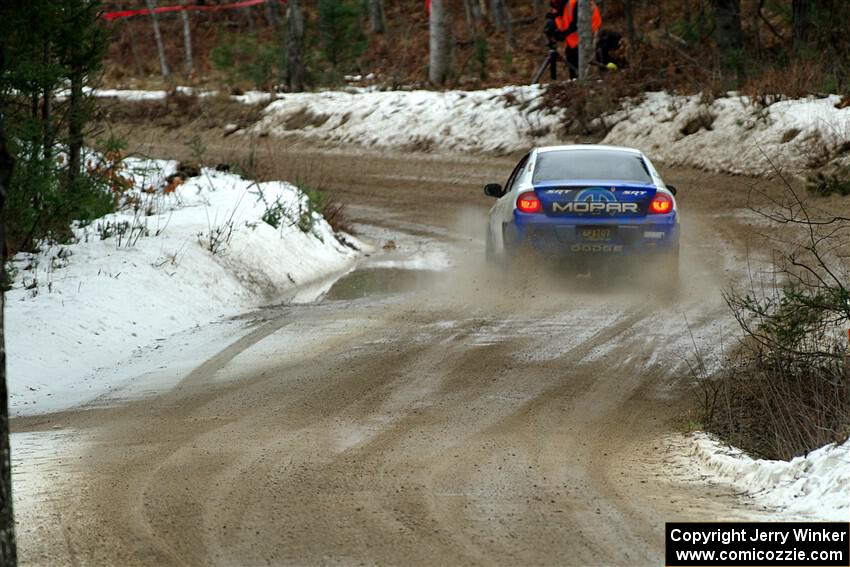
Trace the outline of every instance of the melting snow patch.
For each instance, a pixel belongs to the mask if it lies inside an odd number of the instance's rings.
[[[334,143],[346,142],[369,146],[415,149],[454,149],[464,151],[484,151],[507,152],[524,149],[536,142],[555,139],[553,134],[562,119],[541,106],[542,88],[537,86],[524,87],[508,87],[476,91],[379,91],[363,89],[288,94],[271,103],[265,110],[265,116],[253,130],[280,136],[293,133]]]
[[[709,478],[719,482],[731,484],[736,490],[743,491],[760,504],[782,511],[785,520],[789,514],[806,520],[845,521],[850,517],[850,439],[839,445],[831,444],[789,462],[753,459],[738,449],[725,445],[707,434],[694,434],[691,456]]]

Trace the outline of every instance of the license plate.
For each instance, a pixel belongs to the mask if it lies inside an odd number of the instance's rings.
[[[598,228],[584,227],[586,228],[581,228],[579,232],[581,240],[592,242],[609,242],[613,240],[614,236],[614,230],[610,228]]]

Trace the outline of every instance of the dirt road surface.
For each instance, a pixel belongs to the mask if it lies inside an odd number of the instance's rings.
[[[696,342],[710,355],[726,316],[719,291],[739,276],[747,244],[743,201],[747,180],[674,169],[664,173],[679,188],[684,219],[682,287],[678,297],[665,296],[630,278],[602,291],[580,278],[566,282],[556,274],[533,271],[512,279],[483,265],[483,220],[489,203],[480,186],[507,177],[514,159],[380,154],[376,152],[319,150],[287,143],[257,150],[267,176],[318,184],[347,205],[350,222],[379,249],[314,304],[277,304],[242,317],[231,344],[180,378],[177,387],[124,401],[118,393],[71,411],[14,420],[18,433],[62,432],[54,454],[33,461],[19,454],[15,478],[31,493],[17,511],[23,565],[311,565],[324,564],[505,565],[662,564],[665,520],[725,520],[756,513],[726,489],[691,478],[672,461],[675,435],[686,423],[691,402],[686,360]],[[211,154],[230,161],[246,157],[238,142],[210,144]],[[27,483],[35,475],[49,479],[48,487],[34,488]],[[167,155],[171,149],[159,143],[154,152]],[[393,239],[395,250],[379,248]]]

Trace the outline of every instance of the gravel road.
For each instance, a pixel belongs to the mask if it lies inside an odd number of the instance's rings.
[[[659,295],[633,278],[600,290],[582,278],[566,281],[556,273],[533,270],[510,278],[483,265],[484,182],[504,179],[514,163],[512,158],[400,155],[304,148],[293,142],[257,148],[265,174],[320,185],[348,206],[348,217],[362,235],[380,245],[393,239],[395,250],[377,252],[315,304],[277,304],[244,316],[231,344],[183,376],[175,388],[128,400],[96,403],[61,413],[14,420],[15,432],[65,431],[60,449],[34,463],[18,461],[19,483],[37,473],[51,480],[50,487],[29,497],[18,510],[22,562],[26,565],[299,565],[338,564],[507,565],[662,564],[664,521],[735,519],[754,513],[735,495],[701,482],[673,463],[675,433],[684,427],[691,403],[686,360],[695,341],[710,353],[728,316],[719,294],[722,287],[740,277],[747,243],[743,205],[749,180],[678,169],[663,172],[679,188],[684,219],[682,287],[678,297]],[[237,142],[210,145],[210,155],[233,162],[249,152]],[[160,143],[155,152],[166,156],[170,148]]]

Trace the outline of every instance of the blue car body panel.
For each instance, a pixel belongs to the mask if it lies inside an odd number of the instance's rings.
[[[633,182],[614,179],[559,179],[533,183],[530,176],[534,166],[535,152],[544,150],[533,150],[527,158],[528,172],[525,181],[503,198],[514,200],[514,203],[503,203],[501,214],[497,205],[491,212],[491,218],[501,217],[501,241],[503,250],[509,253],[524,246],[548,257],[603,257],[614,258],[656,256],[679,253],[679,225],[678,212],[673,194],[661,181],[648,159],[635,150],[612,148],[611,151],[628,151],[641,156],[645,161],[652,182]],[[542,212],[528,213],[520,211],[515,204],[516,198],[533,191],[542,206]],[[668,195],[671,203],[671,212],[661,214],[650,212],[650,204],[658,192]],[[491,230],[498,230],[498,225],[491,224]]]

